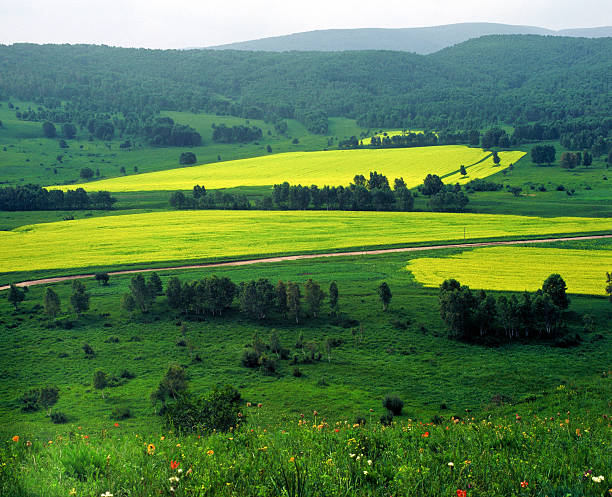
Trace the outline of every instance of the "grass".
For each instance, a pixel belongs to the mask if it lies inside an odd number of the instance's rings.
[[[5,268],[4,272],[27,271],[135,263],[246,257],[266,254],[295,253],[314,251],[322,252],[344,248],[447,241],[472,240],[495,237],[544,236],[548,234],[594,232],[610,229],[606,219],[570,218],[547,218],[466,214],[428,213],[308,211],[174,211],[90,218],[25,226],[9,231],[0,232],[0,242],[5,248],[0,255],[0,267]]]
[[[493,410],[488,419],[468,417],[456,423],[447,417],[436,425],[404,419],[385,429],[371,420],[364,426],[353,426],[352,421],[328,424],[323,416],[313,416],[310,409],[303,419],[295,415],[291,422],[266,430],[258,426],[259,408],[244,408],[251,425],[235,433],[204,436],[180,436],[162,431],[155,433],[135,433],[121,423],[116,427],[109,423],[104,431],[76,430],[70,437],[58,436],[29,443],[23,436],[16,442],[8,440],[0,451],[0,476],[4,477],[0,487],[5,497],[30,496],[103,495],[107,492],[115,496],[174,495],[178,496],[197,495],[243,496],[286,495],[305,497],[320,495],[369,496],[412,495],[453,497],[458,495],[523,496],[535,495],[600,497],[608,494],[611,460],[609,448],[611,442],[606,397],[610,395],[610,378],[594,378],[586,385],[568,387],[561,385],[534,402]]]
[[[121,177],[120,168],[124,166],[128,174],[134,174],[134,166],[141,173],[180,168],[178,160],[182,151],[193,151],[201,164],[218,162],[218,155],[224,160],[230,160],[267,155],[266,146],[270,145],[275,153],[294,151],[321,150],[327,147],[330,139],[358,134],[362,131],[353,120],[342,118],[330,118],[329,135],[324,136],[311,134],[301,123],[289,119],[287,135],[279,135],[272,124],[257,120],[249,120],[228,116],[182,112],[162,112],[161,115],[171,117],[178,123],[192,125],[203,137],[203,146],[193,148],[171,147],[152,147],[137,139],[135,148],[128,150],[119,149],[119,145],[127,138],[117,137],[110,141],[88,141],[88,130],[79,130],[75,140],[67,140],[69,149],[59,148],[59,139],[43,138],[42,123],[22,121],[15,118],[15,110],[9,110],[6,102],[0,102],[0,120],[4,124],[0,129],[0,177],[3,183],[11,185],[33,183],[44,185],[74,183],[78,182],[80,169],[86,166],[100,171],[101,177]],[[259,126],[265,135],[259,142],[246,144],[220,144],[212,141],[212,123],[217,124]],[[25,109],[29,106],[36,108],[36,104],[12,101],[18,108]],[[61,163],[56,159],[59,154],[63,156]],[[298,138],[299,143],[293,144],[293,138]],[[61,133],[61,124],[55,127]]]
[[[514,246],[484,247],[441,258],[422,258],[412,260],[407,268],[419,282],[429,287],[438,287],[445,279],[454,278],[474,289],[521,291],[534,291],[541,287],[542,283],[547,276],[553,273],[560,273],[567,284],[568,292],[578,294],[605,295],[605,275],[612,270],[612,243],[608,243],[607,250],[568,249]]]
[[[368,176],[369,172],[375,170],[387,176],[391,182],[395,177],[403,177],[408,187],[412,188],[421,183],[427,174],[447,175],[456,172],[461,164],[469,165],[478,162],[489,154],[479,149],[456,145],[446,146],[410,148],[405,149],[343,150],[312,152],[295,152],[186,168],[111,179],[76,185],[90,191],[103,190],[124,192],[129,191],[187,190],[198,184],[214,189],[231,187],[272,185],[286,181],[292,184],[315,185],[348,185],[356,174]],[[503,164],[514,162],[522,156],[523,152],[504,152],[500,154]],[[497,170],[490,167],[482,170],[481,175],[494,174]]]

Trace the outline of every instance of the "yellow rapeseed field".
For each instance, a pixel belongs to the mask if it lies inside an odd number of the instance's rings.
[[[409,187],[420,185],[427,174],[447,175],[459,170],[460,165],[469,166],[484,158],[488,153],[478,149],[459,145],[445,146],[393,149],[368,149],[286,153],[246,159],[119,177],[82,184],[58,186],[51,188],[72,189],[81,187],[89,191],[105,190],[113,192],[144,191],[191,190],[196,183],[209,189],[228,188],[242,186],[267,186],[287,181],[292,184],[313,185],[348,185],[358,173],[367,177],[370,171],[376,171],[387,176],[392,183],[395,177],[403,177]],[[500,152],[502,166],[483,171],[482,176],[492,174],[523,156],[524,152]]]
[[[390,137],[412,133],[415,134],[421,134],[424,132],[421,130],[406,130],[405,134],[403,130],[389,130],[384,132],[375,134],[374,136],[382,138],[386,135]],[[366,137],[360,140],[364,145],[371,145],[371,136]]]
[[[482,289],[516,291],[534,291],[541,287],[544,280],[552,273],[559,273],[567,283],[568,293],[601,295],[605,294],[606,271],[612,271],[612,250],[562,249],[515,246],[483,247],[442,258],[424,258],[411,260],[407,267],[418,281],[429,287],[439,286],[445,279],[454,278],[473,289]]]
[[[53,269],[134,263],[238,257],[294,252],[323,251],[352,247],[462,240],[464,232],[469,240],[487,237],[602,231],[610,227],[607,219],[585,218],[546,218],[515,216],[413,212],[271,211],[173,211],[100,217],[25,226],[10,231],[0,232],[0,272]]]

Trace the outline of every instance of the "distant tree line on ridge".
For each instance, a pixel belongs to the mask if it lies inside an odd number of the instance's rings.
[[[101,191],[88,193],[82,188],[64,191],[60,190],[48,190],[37,185],[30,184],[22,186],[0,188],[0,211],[27,211],[50,210],[82,210],[86,209],[101,210],[110,210],[117,200],[106,191]]]

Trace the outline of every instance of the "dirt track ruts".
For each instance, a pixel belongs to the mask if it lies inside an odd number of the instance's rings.
[[[367,255],[434,250],[450,248],[466,248],[505,245],[512,245],[542,243],[549,243],[563,241],[587,240],[612,238],[612,234],[606,235],[597,235],[553,238],[537,239],[478,242],[423,246],[411,247],[367,250],[346,252],[293,255],[212,263],[207,263],[169,267],[112,271],[108,272],[109,275],[117,275],[159,271],[221,267],[232,266],[240,266],[256,264],[331,257]],[[54,277],[20,282],[15,286],[24,287],[87,278],[94,278],[94,273]],[[8,289],[9,285],[0,286],[0,291]]]

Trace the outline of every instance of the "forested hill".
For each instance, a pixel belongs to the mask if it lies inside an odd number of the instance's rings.
[[[149,50],[86,45],[45,45],[21,44],[0,47],[0,99],[15,98],[37,102],[49,108],[63,104],[61,111],[69,114],[73,122],[82,113],[122,112],[127,116],[151,115],[160,110],[200,110],[268,120],[295,118],[303,122],[314,132],[326,132],[327,116],[344,116],[358,119],[365,126],[418,126],[440,129],[456,126],[466,129],[493,122],[546,121],[586,117],[594,119],[612,116],[610,77],[612,73],[612,38],[593,39],[513,35],[481,37],[427,56],[391,51],[274,53],[206,50]]]
[[[334,51],[357,50],[389,50],[415,52],[421,54],[428,54],[461,42],[487,35],[529,34],[559,36],[601,37],[612,36],[612,27],[569,29],[557,31],[533,26],[521,26],[482,22],[480,23],[461,23],[429,27],[388,29],[382,28],[340,29],[319,30],[265,38],[210,47],[216,49],[229,49],[255,51]]]

